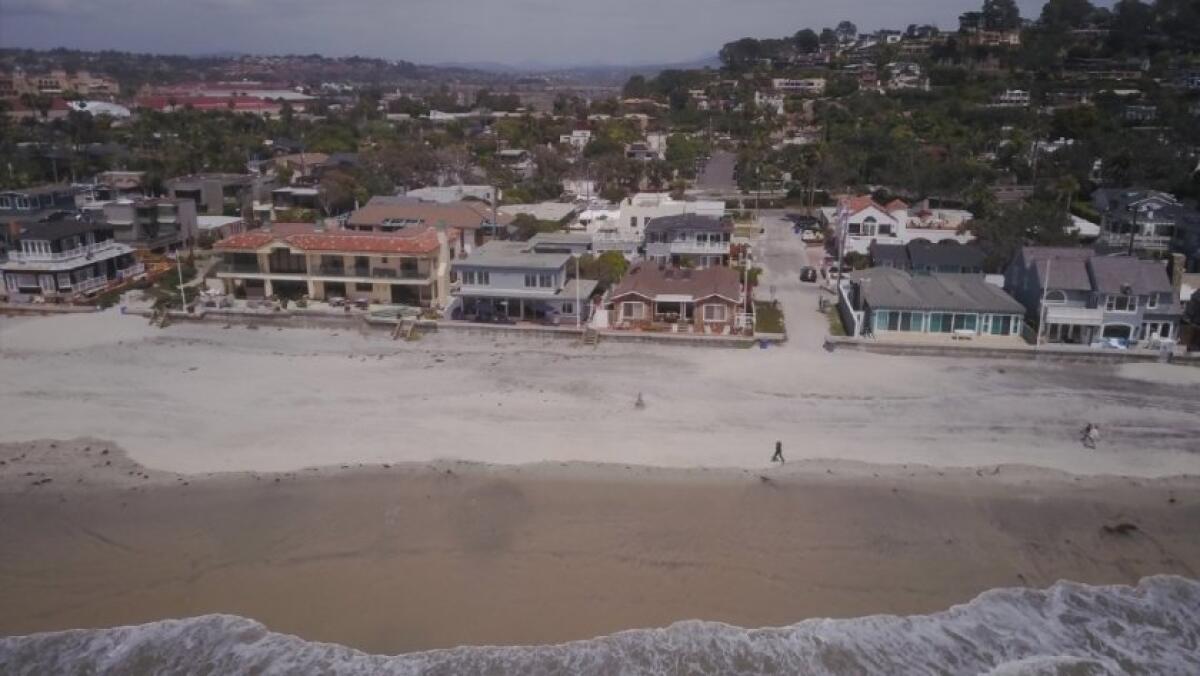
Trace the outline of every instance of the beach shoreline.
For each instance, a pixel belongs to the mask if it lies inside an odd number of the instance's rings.
[[[795,462],[763,470],[678,468],[572,463],[496,465],[454,461],[317,467],[285,473],[234,472],[201,477],[144,469],[113,444],[96,438],[0,444],[0,540],[0,635],[130,624],[224,612],[262,621],[271,630],[386,654],[463,645],[551,644],[696,618],[749,627],[788,625],[808,618],[937,612],[996,587],[1047,587],[1061,578],[1091,584],[1133,584],[1148,574],[1198,575],[1200,547],[1193,525],[1200,521],[1200,477],[1082,477],[1030,467],[998,466],[962,469],[836,462]]]

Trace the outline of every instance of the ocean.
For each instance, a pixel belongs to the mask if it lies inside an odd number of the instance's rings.
[[[1062,581],[1047,589],[1007,588],[987,591],[968,603],[935,614],[903,617],[880,615],[849,619],[809,619],[787,627],[748,629],[707,621],[682,621],[665,628],[631,630],[593,639],[554,645],[514,647],[464,647],[385,656],[275,633],[254,620],[228,615],[212,615],[108,629],[63,631],[0,639],[0,673],[11,675],[76,674],[192,674],[251,675],[318,674],[348,675],[591,674],[601,675],[736,674],[890,675],[1091,676],[1134,674],[1194,676],[1200,674],[1200,581],[1174,576],[1145,577],[1137,586],[1094,586]]]

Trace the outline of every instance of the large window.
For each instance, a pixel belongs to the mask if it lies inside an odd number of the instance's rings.
[[[974,314],[955,314],[953,321],[953,330],[957,331],[962,330],[966,330],[975,331],[977,327],[978,316]]]
[[[1154,293],[1148,294],[1146,309],[1156,309],[1158,306],[1158,294]]]
[[[549,274],[539,274],[538,277],[538,286],[544,288],[553,288],[553,276]]]
[[[706,322],[726,322],[728,315],[728,309],[725,305],[715,304],[703,305],[703,320]]]
[[[1066,300],[1065,292],[1060,290],[1053,290],[1047,292],[1044,299],[1046,303],[1064,303]]]
[[[1108,295],[1106,298],[1106,309],[1111,312],[1136,312],[1138,305],[1136,296],[1126,295]]]
[[[464,285],[483,285],[485,286],[489,284],[489,273],[484,271],[479,271],[467,270],[462,273],[463,281]]]
[[[627,320],[643,320],[645,307],[643,303],[635,301],[630,301],[621,303],[621,318]]]
[[[991,335],[1009,335],[1012,333],[1013,319],[1012,315],[992,315],[990,331]]]

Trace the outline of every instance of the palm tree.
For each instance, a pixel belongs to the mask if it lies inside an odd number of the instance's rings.
[[[1064,198],[1067,214],[1070,215],[1073,197],[1080,189],[1080,185],[1076,178],[1070,174],[1066,174],[1059,178],[1056,184],[1056,190],[1061,198]]]

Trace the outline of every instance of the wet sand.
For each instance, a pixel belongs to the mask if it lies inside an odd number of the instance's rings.
[[[92,440],[0,444],[0,636],[77,627],[102,627],[221,612],[257,619],[273,630],[383,653],[470,644],[523,644],[556,642],[698,618],[750,627],[787,624],[807,618],[934,612],[968,600],[988,588],[1026,585],[1043,588],[1062,578],[1089,583],[1135,583],[1143,576],[1169,572],[1196,578],[1200,565],[1200,476],[1153,479],[1075,476],[1014,465],[965,470],[805,461],[765,470],[660,469],[575,463],[493,466],[455,462],[334,467],[273,474],[182,475],[143,469],[112,443]],[[1105,531],[1124,523],[1137,527],[1124,534]]]

